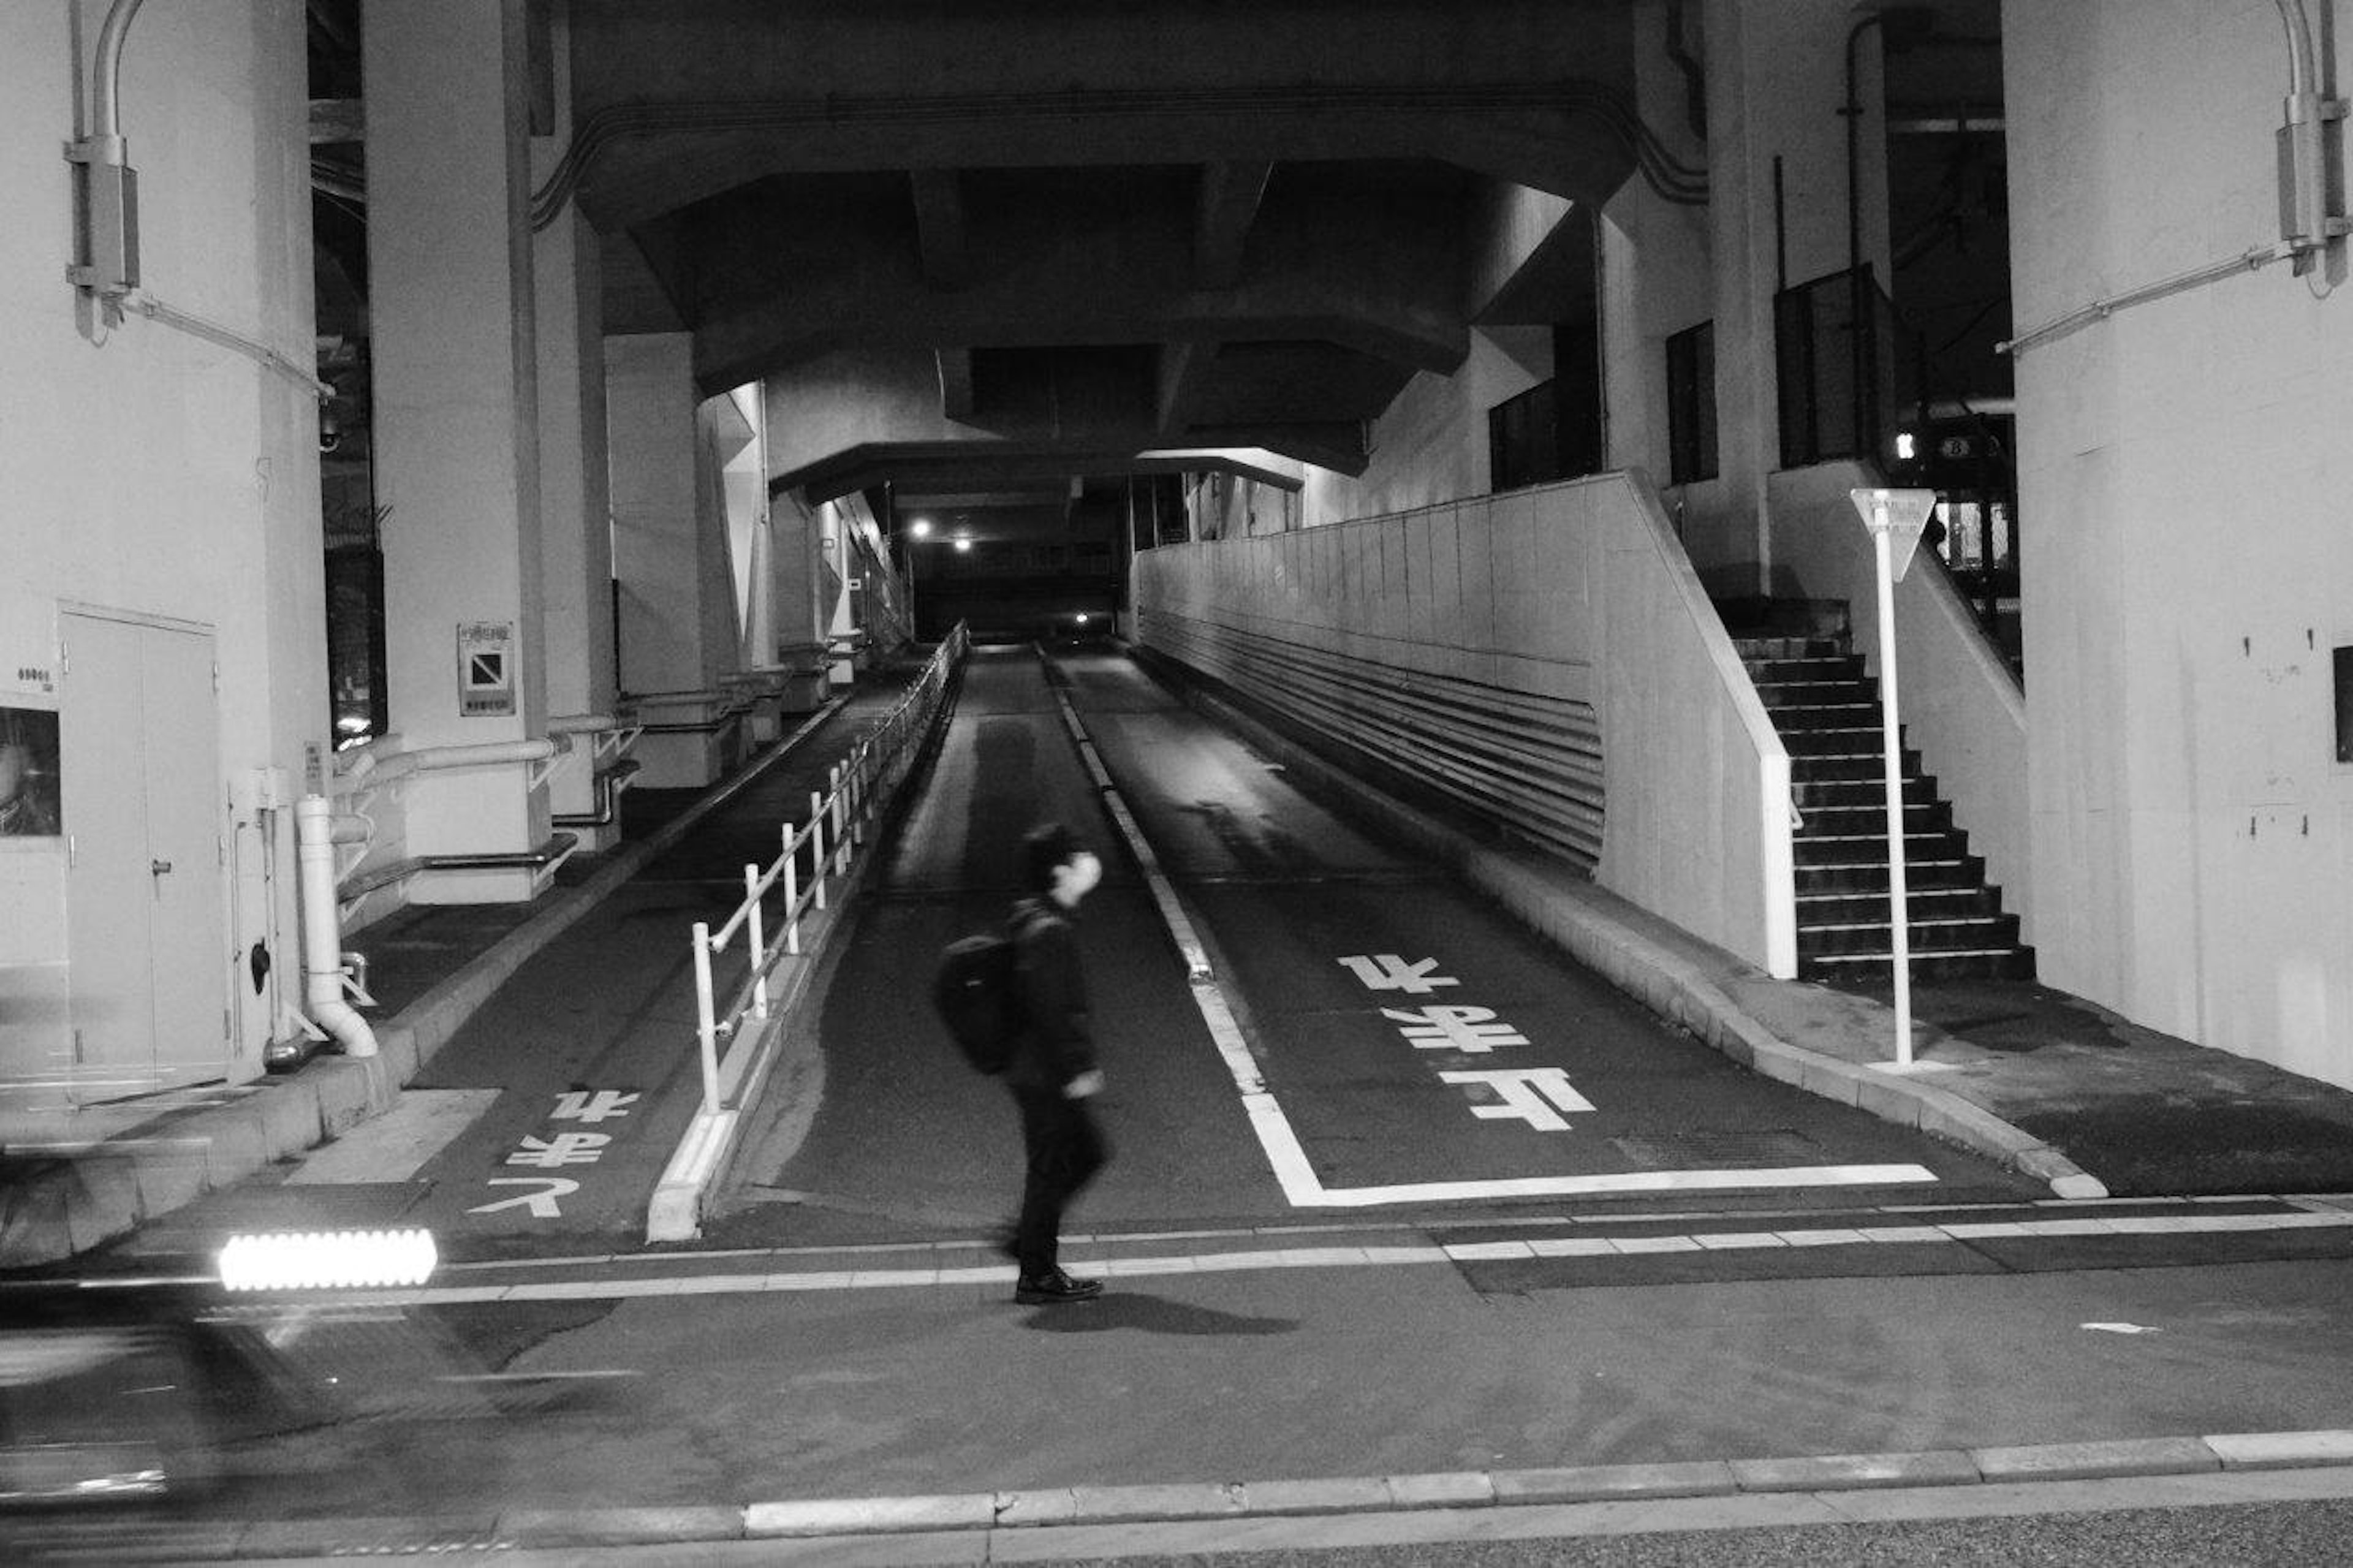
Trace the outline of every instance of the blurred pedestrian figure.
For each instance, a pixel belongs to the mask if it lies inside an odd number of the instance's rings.
[[[1059,823],[1035,828],[1023,842],[1023,870],[1028,895],[1015,905],[1011,921],[1020,1024],[1004,1076],[1018,1110],[1026,1155],[1026,1175],[1019,1217],[1004,1247],[1018,1265],[1016,1301],[1028,1306],[1087,1301],[1102,1294],[1101,1281],[1074,1279],[1059,1268],[1058,1252],[1061,1219],[1070,1202],[1104,1164],[1108,1149],[1087,1103],[1103,1088],[1090,1023],[1081,958],[1070,915],[1101,879],[1102,862]]]

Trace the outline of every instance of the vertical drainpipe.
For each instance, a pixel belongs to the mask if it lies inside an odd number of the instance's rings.
[[[377,1043],[368,1025],[344,997],[345,963],[342,950],[332,828],[332,804],[324,796],[313,795],[301,797],[295,805],[301,898],[305,1009],[311,1019],[335,1039],[349,1057],[368,1058],[377,1054]]]

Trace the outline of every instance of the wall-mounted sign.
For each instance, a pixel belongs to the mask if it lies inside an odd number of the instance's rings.
[[[58,685],[58,637],[53,600],[0,588],[0,695],[56,697]]]
[[[461,622],[457,629],[459,710],[462,717],[512,715],[516,710],[514,622]]]

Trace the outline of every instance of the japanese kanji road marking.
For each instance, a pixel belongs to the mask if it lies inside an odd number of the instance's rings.
[[[1499,1094],[1502,1103],[1473,1105],[1472,1114],[1484,1120],[1516,1119],[1540,1131],[1568,1131],[1569,1124],[1559,1112],[1590,1112],[1596,1108],[1572,1088],[1566,1071],[1556,1067],[1518,1069],[1485,1069],[1444,1071],[1439,1076],[1447,1083],[1485,1085]]]
[[[1438,962],[1435,958],[1424,959],[1409,964],[1397,953],[1342,957],[1336,962],[1351,969],[1368,989],[1398,991],[1414,995],[1427,994],[1438,987],[1451,987],[1460,984],[1455,978],[1430,974]]]
[[[1419,1049],[1445,1049],[1478,1054],[1489,1052],[1500,1046],[1525,1046],[1530,1042],[1512,1024],[1498,1022],[1493,1009],[1472,1006],[1432,1006],[1417,1009],[1381,1009],[1383,1016],[1404,1026],[1400,1032]]]
[[[519,1207],[527,1207],[533,1218],[545,1219],[560,1217],[559,1200],[577,1191],[580,1184],[577,1181],[566,1178],[492,1177],[486,1184],[492,1186],[524,1186],[541,1189],[468,1209],[469,1214],[489,1214]]]
[[[553,1168],[597,1163],[612,1136],[608,1134],[595,1132],[565,1132],[544,1140],[532,1135],[522,1138],[517,1150],[506,1157],[505,1164]]]
[[[640,1098],[639,1093],[602,1089],[590,1091],[570,1091],[559,1095],[551,1119],[578,1121],[593,1123],[629,1114],[627,1108]]]

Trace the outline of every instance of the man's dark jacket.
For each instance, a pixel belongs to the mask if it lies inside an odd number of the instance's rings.
[[[1024,898],[1014,906],[1010,923],[1016,946],[1016,976],[1024,1018],[1004,1075],[1014,1088],[1060,1091],[1070,1080],[1097,1066],[1082,968],[1074,931],[1050,898]]]

